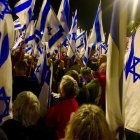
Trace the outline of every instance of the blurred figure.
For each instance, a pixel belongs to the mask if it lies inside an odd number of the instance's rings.
[[[105,112],[105,98],[106,84],[106,62],[105,62],[101,64],[98,71],[99,72],[99,76],[98,79],[101,86],[101,96],[99,100],[99,104],[98,104]]]
[[[100,56],[98,61],[99,67],[102,63],[107,62],[107,56],[105,54],[101,54],[103,55],[100,55]]]
[[[18,61],[15,66],[15,69],[16,75],[13,79],[13,102],[16,98],[16,97],[20,92],[25,91],[33,91],[31,92],[35,93],[36,96],[38,96],[40,92],[40,87],[38,83],[36,82],[38,81],[34,81],[26,75],[27,73],[28,66],[26,62],[22,60],[20,61]]]
[[[49,109],[46,115],[45,122],[46,120],[46,126],[48,129],[48,140],[51,140],[56,139],[56,140],[64,138],[65,134],[64,130],[70,118],[71,113],[76,111],[78,107],[78,103],[76,102],[75,98],[79,92],[78,84],[77,84],[76,80],[75,80],[70,76],[66,75],[62,77],[59,88],[60,91],[59,91],[61,98],[60,96],[60,101],[55,105]],[[55,138],[53,137],[54,138],[50,137],[55,135],[53,132],[55,131],[56,133],[56,137]]]
[[[40,103],[38,99],[32,92],[28,91],[24,91],[20,93],[19,93],[16,99],[13,104],[13,119],[7,120],[2,126],[2,128],[6,134],[8,138],[8,140],[35,140],[42,139],[42,134],[39,130],[36,125],[38,120],[40,116]]]
[[[83,67],[81,70],[81,73],[83,81],[85,84],[89,92],[89,102],[93,104],[96,104],[97,105],[99,101],[100,95],[101,94],[100,91],[100,85],[98,81],[94,79],[93,75],[92,74],[91,68],[87,67]]]
[[[74,113],[73,114],[68,124],[66,129],[65,140],[111,140],[111,134],[107,123],[103,112],[100,108],[94,105],[83,105]]]
[[[89,93],[87,88],[80,80],[80,78],[78,72],[74,70],[71,70],[67,72],[66,75],[68,75],[74,78],[77,82],[80,90],[78,96],[76,97],[76,101],[77,101],[79,106],[86,103],[89,103]]]

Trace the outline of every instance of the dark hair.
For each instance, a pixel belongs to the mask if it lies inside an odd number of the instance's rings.
[[[90,74],[91,74],[91,68],[87,67],[83,67],[81,70],[81,75],[84,76]]]
[[[15,66],[16,69],[19,70],[25,70],[26,71],[28,67],[27,63],[25,61],[21,60],[22,61],[18,61]]]
[[[65,75],[68,75],[74,78],[77,82],[79,84],[80,81],[78,73],[76,70],[69,70],[68,73],[67,71]]]

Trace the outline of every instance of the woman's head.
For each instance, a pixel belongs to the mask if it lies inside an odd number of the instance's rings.
[[[73,115],[70,120],[66,130],[65,140],[111,140],[110,132],[104,115],[103,111],[98,107],[94,105],[82,105]]]
[[[37,97],[32,92],[28,91],[24,91],[20,93],[19,93],[17,97],[16,98],[16,99],[13,104],[13,116],[15,120],[22,122],[22,123],[24,126],[28,126],[36,124],[37,120],[38,121],[40,114],[40,103]]]
[[[75,70],[70,70],[65,74],[68,75],[74,78],[77,82],[79,84],[80,81],[78,72]]]
[[[72,78],[71,76],[67,75],[66,75],[62,77],[59,88],[60,88],[60,93],[62,97],[68,98],[72,98],[78,95],[79,91],[79,89],[77,81]]]

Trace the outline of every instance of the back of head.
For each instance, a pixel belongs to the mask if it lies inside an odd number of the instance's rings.
[[[16,74],[18,76],[22,76],[26,75],[26,74],[28,67],[26,62],[22,60],[20,61],[18,61],[15,66]]]
[[[78,95],[79,91],[79,89],[77,81],[75,79],[68,75],[66,75],[62,77],[60,84],[60,92],[61,96],[65,97],[66,98],[72,98]]]
[[[91,68],[87,67],[83,67],[82,69],[81,67],[81,75],[83,76],[91,74]]]
[[[73,115],[67,127],[66,131],[65,140],[111,140],[111,138],[109,128],[106,121],[103,111],[98,107],[94,105],[82,105]]]
[[[74,78],[77,82],[79,84],[80,81],[78,73],[76,70],[70,70],[65,74],[68,75]]]
[[[17,97],[16,98],[16,99],[13,104],[13,115],[14,119],[20,122],[25,126],[35,125],[38,120],[40,116],[40,103],[37,97],[32,92],[28,91],[24,91],[20,93],[19,93]]]

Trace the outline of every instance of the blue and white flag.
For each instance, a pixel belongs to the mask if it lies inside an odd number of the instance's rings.
[[[44,84],[46,73],[47,62],[46,57],[46,50],[44,47],[44,49],[38,60],[37,65],[34,72],[34,77],[38,82],[42,87],[43,82]]]
[[[23,27],[23,25],[21,25],[19,18],[15,20],[14,23],[14,29],[17,30],[24,28]]]
[[[76,41],[76,52],[79,56],[80,58],[84,55],[86,46],[86,31],[83,31],[82,33],[77,36]]]
[[[90,53],[90,52],[92,48],[90,48],[94,45],[92,44],[96,44],[100,42],[105,42],[105,37],[103,29],[102,20],[102,14],[101,3],[100,3],[97,11],[93,27],[90,35],[87,42],[88,47],[86,48],[85,55],[83,60],[84,64],[86,64],[88,60]]]
[[[75,60],[76,55],[75,57],[76,48],[76,44],[77,30],[77,11],[76,9],[75,15],[73,19],[72,25],[70,31],[69,35],[70,34],[71,35],[69,43],[70,43],[70,46],[68,48],[67,56],[73,60]]]
[[[105,37],[103,29],[102,19],[102,15],[101,2],[98,7],[98,8],[95,19],[93,27],[90,35],[88,39],[88,45],[93,44],[96,42],[105,42]]]
[[[44,42],[48,42],[49,48],[51,48],[51,47],[56,45],[63,41],[66,36],[64,30],[59,22],[58,18],[57,17],[52,8],[51,8],[49,3],[48,0],[44,0],[43,3],[39,16],[38,22],[37,22],[35,34],[36,38],[36,42],[38,43],[41,39],[43,43]]]
[[[13,32],[9,34],[8,29],[7,20],[8,20],[12,19],[11,14],[8,11],[8,1],[4,0],[2,0],[0,3],[1,8],[0,9],[0,123],[2,123],[6,120],[12,118],[12,68],[10,52],[10,39],[12,43],[13,41],[13,37],[9,35],[13,34],[14,30],[10,30]],[[11,20],[10,24],[11,23],[13,23],[13,20]],[[9,19],[6,18],[10,17],[9,18]],[[8,17],[7,15],[8,13]]]
[[[89,46],[88,45],[87,43],[85,54],[84,53],[83,61],[84,65],[86,65],[90,56],[91,56],[91,50],[96,48],[97,43],[95,41],[95,43]]]
[[[100,56],[102,54],[107,54],[108,49],[108,45],[104,42],[100,42],[102,43],[98,43],[96,49],[96,53],[100,54],[98,55]]]
[[[33,52],[34,49],[36,44],[35,42],[35,38],[34,34],[35,30],[35,23],[33,19],[29,24],[26,31],[25,38],[25,49],[27,50],[31,50],[28,48],[32,48],[31,52]]]
[[[124,62],[124,58],[125,48],[124,39],[126,36],[126,24],[127,20],[126,5],[125,0],[115,0],[114,3],[112,15],[111,25],[109,37],[108,42],[109,46],[108,46],[107,65],[107,71],[106,76],[107,74],[106,83],[106,118],[109,125],[111,131],[117,136],[117,134],[122,134],[123,129],[124,131],[123,124],[123,114],[122,103],[123,83],[123,78]],[[122,135],[118,135],[119,138],[118,139],[120,140]],[[112,138],[115,139],[117,138]]]
[[[14,34],[13,29],[14,31],[14,26],[13,19],[11,15],[11,10],[9,6],[9,1],[7,0],[0,0],[0,19],[5,19],[7,26],[8,24],[7,29],[8,35],[10,36],[9,40],[9,44],[10,48],[13,46],[14,40]],[[10,22],[10,27],[9,25]]]
[[[29,22],[32,20],[33,16],[33,11],[35,3],[35,0],[18,0],[20,1],[16,3],[14,10],[15,13],[19,18],[21,24],[24,25],[28,26]]]
[[[47,65],[46,69],[46,73],[45,80],[42,87],[39,97],[41,112],[41,116],[44,117],[44,115],[45,115],[47,111],[49,106],[50,106],[51,96],[51,90],[52,80],[53,68],[53,64],[51,64],[51,67]]]
[[[41,86],[42,87],[41,90],[39,97],[39,99],[41,107],[41,115],[43,116],[45,115],[48,108],[48,104],[50,103],[51,93],[52,73],[52,69],[54,68],[50,69],[50,67],[47,63],[47,58],[46,49],[44,45],[43,52],[40,56],[35,70],[34,75],[38,82]]]
[[[139,133],[140,133],[140,128],[139,124],[140,120],[140,114],[139,110],[140,100],[140,95],[138,94],[140,89],[140,64],[140,51],[139,53],[140,45],[140,40],[139,42],[140,34],[140,26],[139,26],[136,31],[132,36],[130,39],[127,51],[125,57],[125,66],[124,83],[124,102],[125,124],[125,128],[134,132]]]
[[[69,0],[62,0],[58,13],[57,18],[58,16],[58,19],[60,22],[64,30],[68,35],[69,31],[69,19],[70,11]]]

